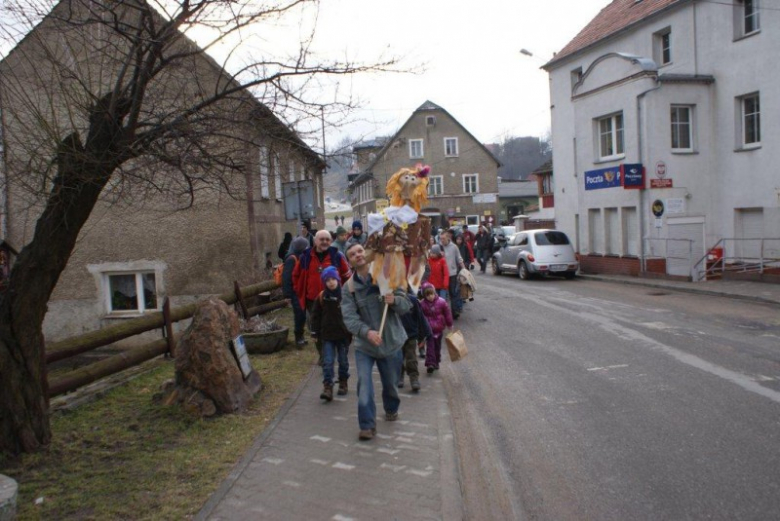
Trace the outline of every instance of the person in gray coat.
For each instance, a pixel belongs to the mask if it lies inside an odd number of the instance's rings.
[[[346,327],[352,334],[358,378],[357,390],[358,402],[359,440],[371,440],[376,432],[376,410],[372,377],[373,364],[377,365],[382,385],[382,398],[386,421],[398,420],[399,399],[396,386],[402,361],[401,349],[408,338],[400,316],[409,312],[412,306],[404,291],[399,289],[390,294],[382,296],[378,287],[373,281],[369,272],[369,264],[365,258],[365,250],[361,244],[353,244],[347,248],[347,257],[353,269],[353,275],[345,285],[342,303],[342,313]],[[379,331],[385,304],[389,306],[383,332],[380,338]]]

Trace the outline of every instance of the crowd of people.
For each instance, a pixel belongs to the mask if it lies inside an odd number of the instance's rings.
[[[365,247],[367,236],[360,220],[353,221],[350,232],[343,228],[343,217],[334,232],[313,229],[308,221],[302,223],[297,238],[286,232],[277,254],[282,260],[282,292],[293,308],[295,342],[300,350],[309,343],[304,336],[306,326],[319,354],[323,386],[320,399],[327,403],[333,400],[334,387],[338,382],[337,395],[346,395],[349,391],[350,367],[348,353],[350,346],[354,349],[357,378],[359,440],[371,440],[376,433],[376,411],[372,370],[376,364],[381,380],[385,421],[397,421],[400,401],[397,389],[404,387],[406,377],[413,393],[421,390],[419,359],[423,359],[427,375],[433,374],[440,367],[442,344],[446,330],[451,329],[465,308],[460,281],[469,281],[468,270],[474,269],[477,261],[483,274],[492,251],[493,236],[483,225],[475,235],[465,225],[460,229],[436,230],[432,236],[427,268],[419,294],[399,289],[383,296],[370,273]],[[387,312],[381,337],[379,332],[385,307]]]

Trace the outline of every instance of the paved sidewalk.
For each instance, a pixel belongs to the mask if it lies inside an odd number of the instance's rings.
[[[577,277],[589,280],[596,280],[626,284],[660,288],[671,290],[744,300],[776,305],[780,305],[780,284],[761,282],[729,280],[718,280],[695,282],[634,277],[617,275],[591,274],[582,274]]]
[[[350,349],[351,378],[349,394],[326,404],[318,398],[322,388],[320,367],[315,367],[307,380],[201,510],[195,520],[299,520],[320,519],[325,520],[462,519],[462,503],[452,425],[444,389],[439,372],[428,377],[420,359],[422,389],[418,394],[411,393],[407,377],[405,388],[398,390],[401,397],[400,418],[395,422],[385,422],[381,402],[381,386],[378,373],[374,369],[374,381],[378,415],[376,437],[370,441],[358,441],[357,405],[354,354]]]

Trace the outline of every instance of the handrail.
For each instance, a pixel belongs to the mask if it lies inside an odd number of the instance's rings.
[[[767,256],[767,242],[774,241],[780,242],[780,238],[720,238],[694,266],[695,280],[699,281],[705,279],[708,275],[720,270],[721,274],[727,271],[739,270],[744,271],[757,271],[762,274],[768,265],[780,263],[780,246],[776,250],[779,256]],[[742,255],[727,255],[728,242],[739,243],[754,242],[760,240],[758,257]],[[723,254],[713,262],[712,266],[706,266],[706,262],[709,258],[720,246]],[[728,260],[735,261],[729,264],[735,269],[727,268]],[[705,269],[701,269],[704,262]]]

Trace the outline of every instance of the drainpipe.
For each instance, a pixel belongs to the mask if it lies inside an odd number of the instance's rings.
[[[637,121],[638,157],[638,162],[644,166],[643,159],[642,121],[641,102],[647,94],[661,88],[661,85],[656,74],[655,79],[656,85],[653,87],[644,91],[637,95],[636,99]],[[645,222],[644,199],[644,194],[645,190],[639,190],[639,214],[638,218],[640,229],[640,266],[641,272],[646,272],[646,267],[644,236]]]
[[[8,241],[8,221],[9,211],[8,209],[9,179],[6,160],[6,149],[5,130],[3,104],[2,96],[0,96],[0,184],[3,186],[0,189],[0,239]]]

